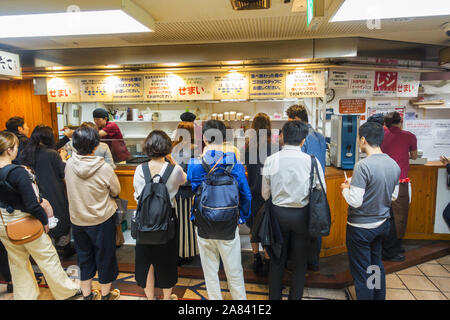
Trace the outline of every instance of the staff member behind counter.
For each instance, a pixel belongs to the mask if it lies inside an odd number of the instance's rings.
[[[115,162],[119,162],[124,161],[129,159],[131,155],[130,154],[123,139],[123,136],[117,124],[113,122],[109,122],[109,118],[108,113],[105,109],[98,108],[93,111],[93,115],[94,121],[99,131],[100,138],[106,143],[107,143],[111,151],[114,161]]]

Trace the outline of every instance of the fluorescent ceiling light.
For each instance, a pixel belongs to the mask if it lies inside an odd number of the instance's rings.
[[[54,36],[83,35],[104,34],[136,33],[137,32],[151,32],[152,30],[121,10],[105,10],[103,11],[89,11],[37,14],[5,16],[0,16],[0,38],[31,37]]]
[[[355,21],[381,19],[406,18],[418,17],[441,16],[450,15],[450,1],[446,0],[390,0],[346,0],[344,2],[329,22]]]

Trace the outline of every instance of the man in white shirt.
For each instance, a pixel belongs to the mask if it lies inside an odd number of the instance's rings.
[[[311,156],[301,151],[302,146],[308,133],[308,126],[300,121],[294,120],[286,123],[282,129],[282,136],[285,145],[282,150],[267,158],[264,165],[262,184],[262,196],[266,201],[272,196],[273,213],[278,220],[283,238],[283,245],[281,257],[278,264],[271,258],[269,278],[269,300],[281,300],[282,282],[286,262],[289,257],[293,263],[293,273],[289,296],[290,300],[300,300],[303,295],[310,237],[308,231],[310,177],[311,167]],[[324,183],[323,171],[318,160],[317,163],[320,178]],[[316,173],[313,183],[320,189],[320,183]]]

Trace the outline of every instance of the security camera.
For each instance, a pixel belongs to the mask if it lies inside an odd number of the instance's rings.
[[[448,22],[444,24],[441,27],[441,28],[445,33],[447,37],[450,37],[450,22]]]

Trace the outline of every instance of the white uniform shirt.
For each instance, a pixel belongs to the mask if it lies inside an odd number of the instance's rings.
[[[273,204],[280,207],[297,208],[306,207],[309,203],[311,160],[311,156],[301,151],[300,146],[285,145],[282,150],[272,155],[266,159],[263,170],[262,185],[262,196],[266,201],[271,195]],[[325,190],[326,188],[323,172],[319,161],[316,158],[319,175]],[[320,183],[315,172],[313,183],[320,189]]]

